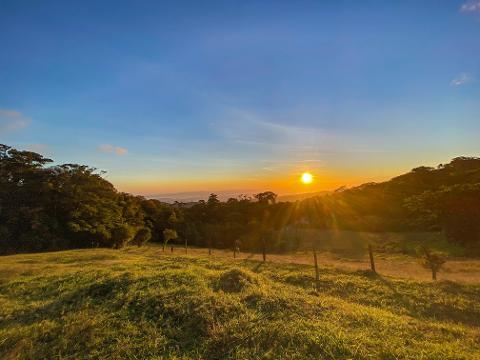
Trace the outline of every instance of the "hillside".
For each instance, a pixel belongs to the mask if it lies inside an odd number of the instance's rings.
[[[432,229],[445,231],[452,242],[462,244],[470,248],[472,252],[478,253],[480,230],[478,219],[480,199],[480,157],[458,157],[445,164],[441,164],[436,167],[421,166],[413,169],[409,172],[380,183],[368,183],[348,189],[340,189],[330,194],[309,200],[313,202],[321,202],[328,209],[327,213],[335,217],[337,227],[345,229],[372,231],[397,231],[401,232]]]
[[[480,305],[478,301],[480,285],[463,285],[451,282],[417,282],[388,277],[377,277],[368,272],[321,268],[319,294],[312,292],[312,266],[233,259],[219,256],[164,254],[155,247],[142,248],[78,250],[51,253],[5,256],[0,263],[0,359],[15,359],[93,358],[100,359],[357,359],[474,359],[480,357]]]
[[[326,195],[330,193],[330,191],[318,191],[314,192],[305,193],[291,194],[283,194],[278,196],[277,200],[280,202],[291,202],[300,201],[314,197],[316,197]]]

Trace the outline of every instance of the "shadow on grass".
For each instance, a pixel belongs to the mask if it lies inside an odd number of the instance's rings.
[[[12,314],[11,318],[0,322],[0,327],[5,327],[14,324],[30,325],[42,320],[58,320],[65,313],[72,311],[78,311],[87,305],[101,305],[117,296],[120,293],[126,293],[133,282],[133,280],[128,273],[118,277],[102,279],[96,282],[83,287],[79,287],[75,290],[66,292],[63,296],[58,292],[43,292],[41,299],[44,300],[55,299],[39,307],[31,307],[24,311],[19,311]],[[34,301],[39,300],[39,296],[30,296],[29,300]],[[68,281],[64,279],[60,282]],[[116,311],[112,307],[111,311]],[[59,286],[59,283],[53,285]]]

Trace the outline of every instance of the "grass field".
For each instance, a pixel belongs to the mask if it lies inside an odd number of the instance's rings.
[[[447,281],[432,282],[385,276],[376,276],[365,270],[356,270],[328,265],[321,268],[319,293],[312,292],[313,270],[312,265],[288,263],[289,259],[272,257],[272,262],[262,263],[247,254],[234,261],[228,253],[217,252],[210,258],[204,251],[194,250],[185,255],[177,249],[175,253],[162,253],[157,246],[119,250],[96,249],[0,257],[0,359],[7,359],[229,359],[480,359],[480,285],[472,281],[463,283]]]

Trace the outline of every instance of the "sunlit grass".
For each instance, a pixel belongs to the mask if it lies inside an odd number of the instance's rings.
[[[451,282],[418,282],[371,275],[368,271],[351,271],[321,267],[320,290],[317,294],[312,290],[313,270],[309,265],[262,262],[243,259],[236,260],[199,253],[189,255],[162,253],[156,246],[141,249],[113,250],[84,250],[3,257],[0,266],[0,358],[41,359],[71,358],[164,359],[280,359],[474,359],[480,356],[480,322],[479,285],[463,285]]]

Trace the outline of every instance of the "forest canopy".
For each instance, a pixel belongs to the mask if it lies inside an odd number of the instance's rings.
[[[480,158],[459,157],[437,167],[420,167],[386,182],[366,184],[349,189],[343,188],[325,195],[294,202],[278,202],[276,193],[268,191],[257,194],[253,198],[242,196],[222,202],[212,193],[207,201],[200,201],[193,204],[166,204],[156,200],[117,191],[113,185],[103,178],[104,173],[85,165],[72,164],[52,165],[53,161],[35,152],[17,150],[5,145],[0,145],[0,254],[94,247],[121,248],[131,243],[140,246],[149,241],[163,242],[167,233],[170,240],[206,247],[231,248],[240,245],[243,249],[255,251],[265,247],[277,251],[295,249],[297,238],[286,244],[279,235],[283,229],[311,228],[322,229],[343,229],[359,231],[411,231],[416,230],[443,231],[449,240],[466,247],[480,248]]]

